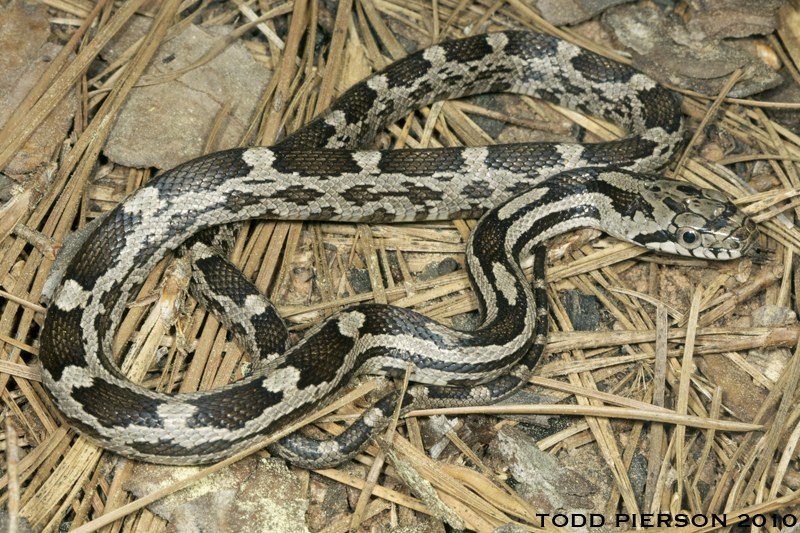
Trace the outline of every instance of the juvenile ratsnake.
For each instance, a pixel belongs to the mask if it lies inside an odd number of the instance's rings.
[[[591,226],[648,248],[704,258],[733,259],[748,251],[757,238],[756,227],[718,192],[642,175],[665,167],[683,141],[683,119],[673,96],[641,73],[551,36],[505,31],[443,43],[409,55],[351,88],[326,112],[271,148],[233,149],[198,158],[163,173],[124,199],[89,237],[66,269],[43,326],[40,352],[44,384],[61,412],[82,434],[107,449],[146,461],[177,464],[208,462],[230,455],[308,412],[335,393],[357,372],[402,376],[410,362],[415,383],[402,399],[404,409],[456,405],[484,405],[510,395],[526,382],[546,342],[547,328],[543,241],[578,226]],[[481,325],[473,332],[456,331],[406,309],[384,305],[363,305],[340,311],[309,331],[304,339],[284,352],[287,335],[277,314],[246,280],[203,246],[213,243],[201,236],[194,251],[198,284],[207,290],[200,300],[220,313],[246,346],[262,355],[281,351],[251,377],[209,392],[175,395],[155,393],[128,382],[113,363],[112,340],[126,305],[150,271],[168,253],[205,228],[255,218],[373,222],[415,221],[484,216],[467,242],[466,260],[481,312]],[[546,143],[396,151],[354,151],[388,124],[435,100],[498,91],[526,94],[607,117],[628,130],[624,140],[588,145]],[[320,442],[295,433],[271,448],[298,465],[318,467],[335,464],[353,456],[386,421],[398,399],[395,392],[374,405],[338,439]],[[518,263],[533,254],[535,282],[532,289]]]

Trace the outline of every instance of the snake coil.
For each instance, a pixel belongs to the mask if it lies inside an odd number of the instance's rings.
[[[360,372],[402,376],[410,363],[415,383],[402,399],[393,393],[377,403],[336,439],[319,442],[294,433],[271,449],[300,466],[323,467],[351,458],[386,421],[398,400],[404,409],[456,405],[484,405],[506,397],[526,383],[546,342],[547,326],[543,241],[579,226],[595,226],[618,237],[656,250],[720,259],[735,258],[748,251],[757,237],[756,228],[719,193],[645,175],[667,166],[683,139],[683,119],[672,95],[639,72],[552,37],[524,32],[500,32],[439,44],[410,55],[352,87],[324,113],[273,147],[228,150],[195,159],[165,172],[125,198],[88,237],[63,274],[42,330],[40,356],[45,387],[71,424],[89,439],[112,451],[145,461],[178,464],[207,462],[229,456],[315,408]],[[286,332],[270,303],[211,250],[209,239],[199,236],[192,251],[200,300],[219,314],[249,349],[269,361],[252,376],[211,392],[165,395],[136,386],[122,376],[112,357],[113,338],[127,304],[156,263],[190,237],[212,227],[255,218],[381,222],[436,220],[483,216],[467,244],[466,261],[482,315],[481,325],[473,332],[456,331],[407,309],[370,303],[340,311],[309,331],[299,343],[285,350]],[[416,108],[441,99],[497,91],[526,94],[609,118],[630,132],[623,140],[590,145],[547,143],[388,151],[359,151],[379,130]],[[534,282],[531,288],[518,261],[534,255]]]

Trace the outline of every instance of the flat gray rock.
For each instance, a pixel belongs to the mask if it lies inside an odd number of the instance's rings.
[[[210,151],[217,151],[237,146],[246,131],[259,100],[271,77],[270,71],[255,61],[242,43],[237,41],[229,46],[211,61],[185,73],[173,81],[134,88],[120,111],[109,136],[105,151],[106,155],[117,163],[133,167],[154,167],[166,169],[201,155],[216,116],[229,99],[233,99],[232,105],[223,122]],[[191,26],[178,37],[162,44],[145,72],[145,77],[177,71],[195,63],[216,42],[230,31],[229,27],[202,28]]]
[[[21,1],[12,3],[0,10],[0,97],[0,130],[44,74],[63,47],[50,41],[51,35],[46,6]],[[23,144],[9,163],[3,170],[8,174],[28,174],[34,172],[38,166],[48,161],[72,128],[74,115],[79,103],[73,87],[49,115]],[[75,59],[73,54],[68,61]]]
[[[719,39],[726,38],[739,38],[754,35],[767,35],[776,29],[776,12],[784,4],[786,0],[690,0],[691,18],[687,24],[687,28],[691,33],[693,39],[698,40],[709,38]]]
[[[781,77],[766,64],[748,55],[737,48],[723,41],[710,39],[700,42],[693,40],[680,20],[674,15],[667,15],[656,9],[636,6],[624,6],[610,9],[605,15],[605,21],[615,32],[620,42],[632,50],[634,66],[660,82],[709,95],[718,95],[731,74],[737,69],[743,69],[743,74],[729,93],[730,97],[743,98],[776,86],[782,82]]]
[[[606,10],[613,6],[632,1],[630,0],[538,0],[535,5],[539,10],[543,18],[553,25],[567,25],[576,24],[585,21]]]

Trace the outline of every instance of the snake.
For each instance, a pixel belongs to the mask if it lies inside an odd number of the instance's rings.
[[[548,307],[545,275],[546,241],[578,227],[591,227],[652,250],[707,259],[734,259],[749,254],[758,239],[758,228],[720,192],[657,176],[676,156],[684,141],[684,124],[676,96],[642,73],[561,39],[525,31],[505,31],[440,42],[390,64],[344,92],[326,111],[272,146],[232,149],[199,157],[158,175],[123,199],[88,235],[64,267],[39,336],[43,386],[68,422],[91,442],[127,457],[163,464],[210,463],[242,451],[330,401],[355,375],[368,374],[402,377],[409,368],[412,386],[385,395],[335,438],[317,441],[298,431],[272,444],[268,449],[298,466],[321,469],[352,458],[386,426],[396,410],[490,404],[512,395],[527,383],[548,339]],[[212,231],[249,219],[322,220],[366,223],[413,222],[480,217],[466,244],[466,267],[478,304],[480,323],[473,331],[459,331],[406,308],[370,303],[345,308],[321,321],[291,347],[282,320],[266,298],[218,253],[225,239]],[[121,374],[113,354],[114,336],[128,305],[149,273],[167,255],[189,241],[199,299],[232,328],[239,341],[266,361],[246,378],[206,392],[163,394],[135,385]],[[526,143],[428,149],[382,150],[361,149],[388,125],[435,101],[491,92],[519,93],[609,119],[627,131],[625,138],[601,143]],[[533,282],[528,280],[520,264],[532,260]]]

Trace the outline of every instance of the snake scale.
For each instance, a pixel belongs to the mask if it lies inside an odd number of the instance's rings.
[[[409,55],[352,87],[325,112],[272,147],[228,150],[197,158],[159,175],[124,199],[91,234],[69,263],[49,308],[41,335],[40,354],[45,388],[71,424],[94,443],[123,455],[152,462],[179,464],[209,462],[234,454],[315,408],[343,387],[353,375],[367,372],[401,377],[410,363],[414,383],[401,399],[396,391],[374,404],[336,440],[316,441],[296,432],[270,448],[301,467],[331,466],[353,456],[385,425],[398,400],[404,409],[491,403],[512,394],[526,383],[546,342],[548,314],[544,280],[544,240],[574,228],[588,225],[651,249],[713,259],[737,258],[752,248],[759,232],[720,192],[651,176],[668,164],[683,141],[683,119],[673,95],[639,72],[554,37],[525,32],[498,32],[445,42]],[[373,304],[350,307],[324,320],[288,350],[282,322],[265,298],[213,251],[213,238],[201,236],[207,228],[254,218],[380,222],[439,220],[483,216],[467,242],[466,261],[482,317],[475,331],[459,332],[407,309]],[[247,378],[213,391],[174,395],[156,393],[133,384],[122,376],[112,357],[113,338],[127,304],[155,264],[193,235],[200,233],[193,249],[196,282],[206,290],[201,300],[218,313],[245,345],[269,361]],[[608,118],[630,132],[623,140],[589,145],[545,143],[387,151],[360,151],[381,129],[419,107],[446,98],[500,91],[530,95]],[[524,277],[519,260],[534,256],[534,285]]]

